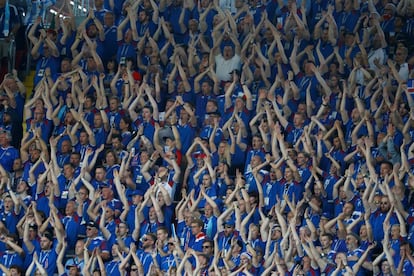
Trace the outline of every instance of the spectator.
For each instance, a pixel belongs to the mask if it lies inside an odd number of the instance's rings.
[[[0,225],[0,234],[17,233],[23,241],[24,256],[20,265],[30,273],[35,269],[45,274],[66,273],[62,262],[73,248],[82,268],[68,263],[67,272],[87,274],[110,271],[114,274],[139,274],[184,273],[197,275],[344,274],[410,275],[414,261],[404,241],[412,241],[412,155],[411,80],[413,60],[410,41],[398,40],[410,37],[412,5],[406,0],[395,5],[387,2],[336,1],[333,5],[323,1],[235,2],[231,4],[202,1],[197,5],[187,0],[173,2],[145,0],[135,2],[98,3],[78,27],[66,2],[57,12],[54,30],[44,30],[38,18],[27,35],[33,43],[32,54],[40,58],[33,97],[23,106],[23,89],[14,72],[6,77],[0,86],[0,123],[13,139],[4,138],[3,149],[12,145],[21,152],[3,162],[0,168],[0,210],[6,219]],[[55,228],[58,248],[53,247],[56,269],[35,256],[41,251],[38,237],[47,235],[49,226]],[[14,136],[23,115],[27,122],[27,131],[21,142]],[[116,48],[116,31],[122,43]],[[78,250],[82,242],[90,250]],[[5,244],[0,243],[0,252],[6,252]]]

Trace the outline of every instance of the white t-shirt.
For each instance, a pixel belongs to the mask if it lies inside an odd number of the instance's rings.
[[[222,81],[230,81],[231,79],[231,75],[230,73],[234,70],[240,70],[241,65],[241,61],[240,57],[236,53],[231,59],[225,60],[221,53],[220,54],[215,56],[216,70],[216,74],[219,80]]]
[[[379,70],[375,64],[374,63],[375,59],[378,59],[379,63],[379,64],[384,65],[386,60],[386,54],[384,49],[382,48],[378,48],[380,49],[372,50],[368,53],[368,61],[370,69],[375,70]]]
[[[400,66],[399,73],[398,71],[399,76],[403,81],[407,81],[409,77],[409,68],[408,63],[404,62],[406,63],[401,64]]]

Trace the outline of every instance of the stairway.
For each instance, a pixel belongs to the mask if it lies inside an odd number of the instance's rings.
[[[33,83],[36,71],[35,70],[31,70],[29,73],[24,79],[23,83],[26,89],[26,102],[30,100],[33,95],[32,96],[33,87]],[[23,133],[25,133],[27,128],[26,127],[26,123],[27,122],[23,121]]]
[[[35,76],[36,71],[35,70],[31,70],[27,76],[26,76],[24,81],[23,83],[26,88],[26,101],[28,101],[32,96],[33,85],[33,81]]]

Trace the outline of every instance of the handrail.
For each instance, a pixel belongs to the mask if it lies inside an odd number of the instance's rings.
[[[12,72],[15,67],[16,49],[16,44],[14,38],[11,38],[10,41],[8,53],[8,63],[9,67],[8,68],[9,72]]]
[[[30,52],[33,46],[32,42],[27,38],[27,34],[26,36],[26,40],[27,50],[28,51],[26,57],[26,62],[25,75],[27,76],[29,74],[31,67],[31,63],[32,61]]]

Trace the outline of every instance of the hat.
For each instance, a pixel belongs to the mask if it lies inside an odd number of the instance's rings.
[[[38,229],[38,225],[34,223],[30,223],[32,224],[29,224],[29,229],[32,228],[30,229],[37,230]]]
[[[197,152],[195,153],[194,154],[194,158],[198,159],[199,158],[204,159],[206,156],[207,155],[203,152]]]
[[[145,191],[138,189],[136,190],[135,190],[131,192],[131,196],[140,195],[140,196],[144,196],[145,192]]]
[[[91,227],[98,228],[98,226],[94,221],[90,221],[87,223],[87,227]]]
[[[235,221],[232,219],[228,219],[230,220],[225,221],[224,225],[227,226],[227,225],[233,227],[235,226]]]
[[[396,11],[396,7],[395,4],[391,3],[387,3],[384,8],[385,10],[385,8],[389,8],[390,9],[394,12]]]
[[[252,156],[256,156],[260,157],[260,160],[263,161],[264,161],[265,157],[264,153],[259,151],[253,154],[255,155]]]
[[[250,260],[252,259],[252,255],[251,254],[247,252],[243,252],[241,255],[241,257],[245,257]]]
[[[272,229],[273,231],[277,231],[282,232],[282,230],[280,226],[281,225],[275,224],[277,225],[274,225]]]
[[[214,111],[212,112],[208,112],[207,115],[214,116],[216,116],[221,117],[221,113],[218,111]]]
[[[79,267],[74,263],[71,263],[66,265],[66,269],[70,269],[72,267],[76,267],[79,271]]]
[[[242,99],[244,102],[246,99],[246,97],[244,93],[243,92],[239,92],[236,96],[238,98]]]
[[[101,182],[99,184],[99,188],[102,188],[100,189],[105,188],[112,188],[110,184],[106,181]]]

